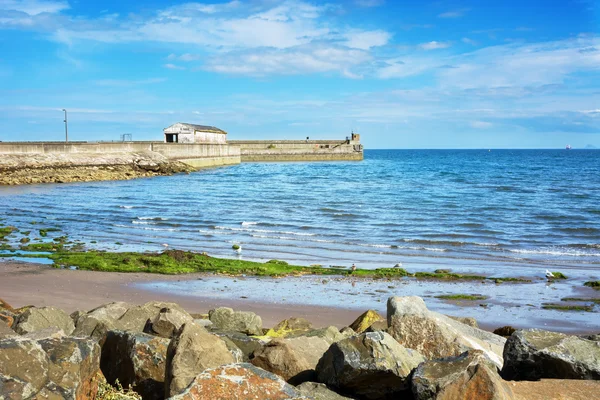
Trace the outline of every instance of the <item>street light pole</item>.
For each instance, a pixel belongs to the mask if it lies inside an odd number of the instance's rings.
[[[64,110],[65,117],[64,121],[65,125],[65,132],[66,142],[68,142],[68,126],[67,111],[66,109],[62,109],[63,112]]]

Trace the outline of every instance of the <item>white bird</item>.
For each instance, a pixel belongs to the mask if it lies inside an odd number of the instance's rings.
[[[548,270],[546,270],[545,275],[547,279],[550,279],[555,278],[555,277],[552,272],[551,272]]]
[[[237,253],[241,253],[242,252],[242,248],[240,244],[235,250]]]
[[[163,243],[162,246],[166,248],[167,247],[169,247],[169,245],[165,243]]]
[[[398,263],[394,265],[394,268],[401,268],[402,267],[402,263]]]

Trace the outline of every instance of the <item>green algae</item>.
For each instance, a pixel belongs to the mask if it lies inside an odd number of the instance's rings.
[[[587,298],[569,297],[565,297],[567,298],[562,298],[561,301],[570,302],[589,302],[593,303],[600,304],[600,298]]]
[[[18,230],[16,227],[12,226],[3,226],[5,227],[0,227],[0,240],[6,240],[6,237],[10,235],[14,232],[18,232]]]
[[[600,290],[600,281],[589,281],[584,283],[584,286],[591,287],[597,290]]]
[[[593,310],[593,306],[583,305],[565,305],[550,303],[546,303],[542,305],[543,310],[544,309],[556,310],[563,311],[579,311],[592,312]]]
[[[553,277],[554,275],[553,279],[561,280],[566,279],[568,279],[566,275],[565,275],[561,272],[556,271],[552,271]]]
[[[481,295],[459,294],[452,294],[448,295],[442,295],[434,296],[439,299],[450,300],[465,300],[469,301],[484,300],[488,298],[488,296]]]

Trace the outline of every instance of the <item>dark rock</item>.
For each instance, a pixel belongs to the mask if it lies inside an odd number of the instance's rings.
[[[263,335],[261,317],[251,312],[234,311],[233,309],[225,307],[221,307],[209,311],[209,319],[213,324],[214,328],[226,331],[233,331],[243,333],[249,335]]]
[[[483,350],[486,354],[498,367],[502,367],[502,352],[504,347],[505,339],[491,333],[465,325],[439,313],[428,310],[424,302],[420,297],[412,296],[408,297],[391,297],[388,301],[388,332],[403,346],[419,351],[424,356],[431,359],[457,356],[466,351],[474,349]]]
[[[507,341],[504,351],[505,362],[502,371],[502,376],[508,380],[537,380],[542,378],[565,379],[587,379],[596,380],[600,379],[600,343],[565,334],[534,329],[516,331]]]
[[[167,360],[165,378],[165,394],[168,396],[174,396],[182,392],[194,379],[196,375],[208,368],[212,368],[227,364],[233,363],[234,359],[223,340],[216,336],[209,333],[202,327],[192,322],[184,324],[179,331],[175,334],[168,347],[167,354]]]
[[[345,339],[333,344],[319,361],[316,370],[318,381],[336,389],[343,393],[352,393],[362,398],[369,399],[383,399],[401,395],[410,385],[409,373],[425,359],[416,351],[405,348],[385,332],[372,332]]]
[[[170,400],[254,400],[258,399],[281,400],[309,400],[295,388],[284,381],[279,377],[269,372],[263,370],[251,364],[244,363],[224,366],[206,370],[195,377],[187,389],[182,393],[171,398]]]
[[[489,400],[507,400],[513,398],[511,389],[498,374],[497,366],[480,350],[472,350],[455,357],[427,361],[420,364],[413,374],[412,379],[412,389],[415,400],[455,400],[466,399]]]
[[[495,329],[493,332],[494,334],[507,338],[511,336],[516,330],[514,327],[510,326],[506,326]]]
[[[131,386],[133,390],[140,394],[144,400],[159,400],[164,399],[165,389],[164,381],[165,373],[167,348],[169,344],[169,339],[136,332],[109,331],[102,347],[101,368],[108,383],[114,385],[117,379],[123,387]]]

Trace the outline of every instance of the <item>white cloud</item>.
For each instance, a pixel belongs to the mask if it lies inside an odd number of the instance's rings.
[[[381,46],[386,45],[391,38],[391,34],[385,31],[379,30],[374,31],[356,31],[350,32],[346,34],[346,40],[344,44],[349,47],[352,48],[367,50],[373,47]]]
[[[165,68],[175,70],[184,70],[187,68],[170,63],[168,63],[164,65]]]
[[[0,10],[9,11],[18,11],[33,16],[44,13],[57,13],[63,10],[69,9],[69,5],[67,1],[36,0],[0,0]]]
[[[438,15],[439,18],[447,18],[445,19],[452,18],[459,18],[465,15],[465,13],[469,10],[467,9],[460,9],[458,10],[454,10],[445,12]]]
[[[484,121],[472,121],[471,123],[470,121],[470,126],[476,129],[487,129],[492,127],[493,125],[492,123]]]
[[[477,42],[469,38],[465,37],[460,40],[463,42],[463,43],[475,46],[477,45]]]
[[[168,61],[177,60],[185,62],[189,62],[199,60],[201,56],[197,54],[185,53],[178,56],[177,55],[172,53],[167,58]]]
[[[419,45],[419,49],[420,48],[424,50],[432,50],[449,48],[452,44],[448,42],[444,42],[432,41],[431,42],[423,43]]]

